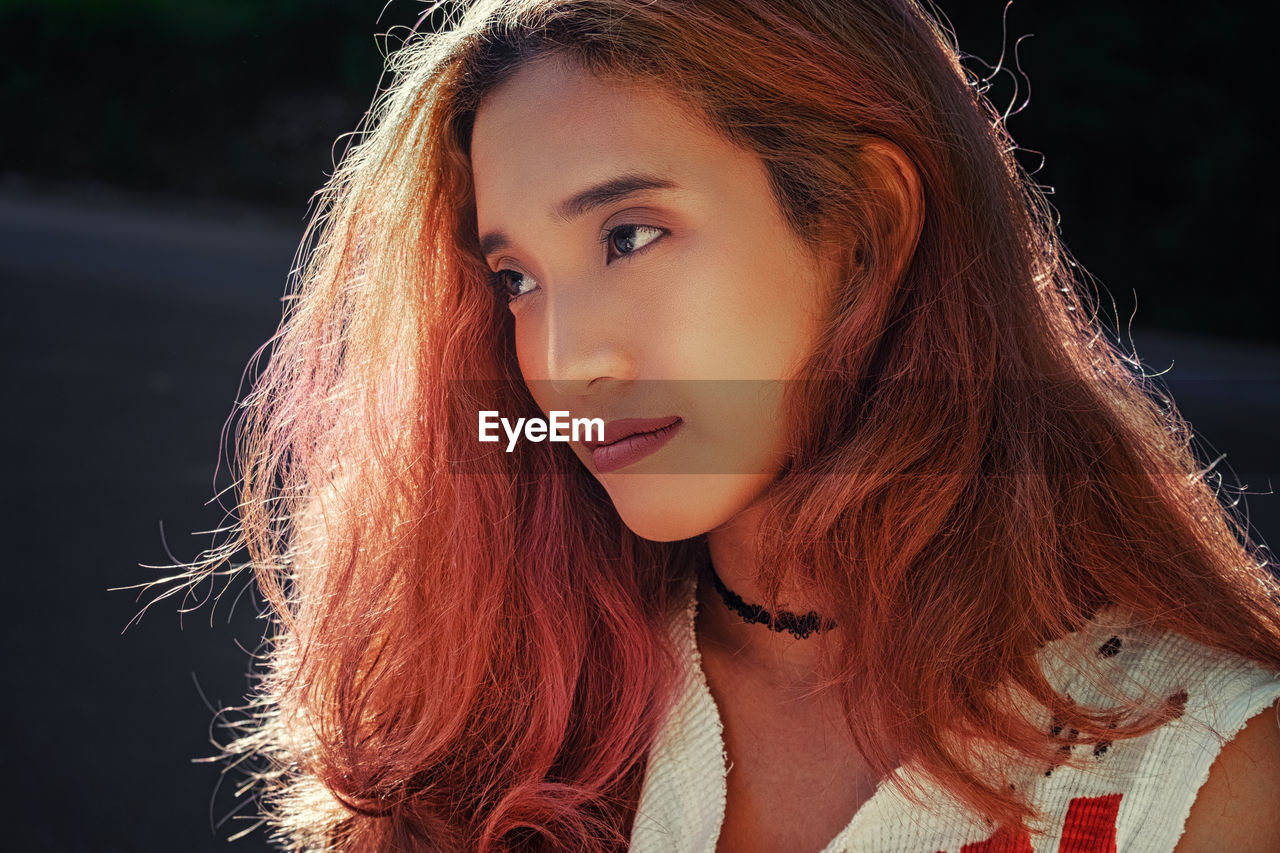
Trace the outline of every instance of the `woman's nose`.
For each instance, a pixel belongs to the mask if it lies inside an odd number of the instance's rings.
[[[552,391],[558,395],[568,397],[586,396],[600,380],[625,380],[635,378],[635,354],[628,338],[629,329],[635,325],[617,314],[616,301],[594,295],[561,293],[562,298],[548,299],[545,348],[545,377]]]

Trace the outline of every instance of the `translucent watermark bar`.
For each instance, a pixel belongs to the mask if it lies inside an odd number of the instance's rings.
[[[561,454],[569,462],[574,457],[596,475],[770,474],[798,464],[815,474],[855,475],[897,470],[900,477],[936,477],[940,459],[971,454],[975,435],[987,442],[984,476],[1014,476],[999,448],[1040,449],[1100,457],[1115,451],[1112,440],[1098,433],[1098,415],[1119,406],[1124,417],[1157,418],[1169,423],[1195,409],[1193,449],[1203,469],[1216,467],[1226,483],[1280,476],[1280,429],[1280,379],[1158,378],[1146,383],[1147,414],[1133,407],[1131,392],[1083,381],[881,378],[851,385],[830,380],[600,380],[580,386],[569,383],[453,380],[448,395],[454,470],[479,472],[505,470],[511,462],[492,459],[492,455]],[[1202,422],[1210,428],[1205,436],[1196,428]],[[1244,467],[1234,462],[1248,455]]]

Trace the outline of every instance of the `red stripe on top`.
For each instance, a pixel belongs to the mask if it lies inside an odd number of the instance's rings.
[[[1002,829],[985,841],[971,843],[962,846],[960,853],[1033,853],[1030,837],[1025,831],[1015,834]]]
[[[1117,793],[1098,797],[1076,797],[1069,802],[1058,853],[1117,853],[1116,837],[1118,812],[1122,794]]]
[[[1058,853],[1117,853],[1116,840],[1118,810],[1122,795],[1118,793],[1096,797],[1076,797],[1069,802]],[[1034,853],[1030,838],[1025,831],[1015,834],[1002,829],[986,840],[961,846],[960,853]]]

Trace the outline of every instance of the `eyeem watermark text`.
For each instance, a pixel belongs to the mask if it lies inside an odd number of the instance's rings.
[[[507,452],[512,452],[522,433],[527,440],[537,442],[547,440],[555,442],[584,441],[604,441],[604,421],[600,418],[570,418],[568,411],[554,410],[549,413],[550,421],[539,418],[518,418],[513,425],[509,419],[500,417],[496,410],[481,410],[479,414],[479,442],[496,442],[500,440],[499,425],[508,437]]]

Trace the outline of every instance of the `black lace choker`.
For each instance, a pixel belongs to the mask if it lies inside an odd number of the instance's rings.
[[[747,604],[735,593],[727,588],[716,573],[713,566],[708,566],[715,587],[726,605],[741,616],[744,621],[749,624],[757,623],[766,625],[776,632],[788,631],[799,639],[807,638],[810,634],[836,627],[834,620],[823,620],[814,610],[800,616],[784,609],[774,614],[759,605]]]

